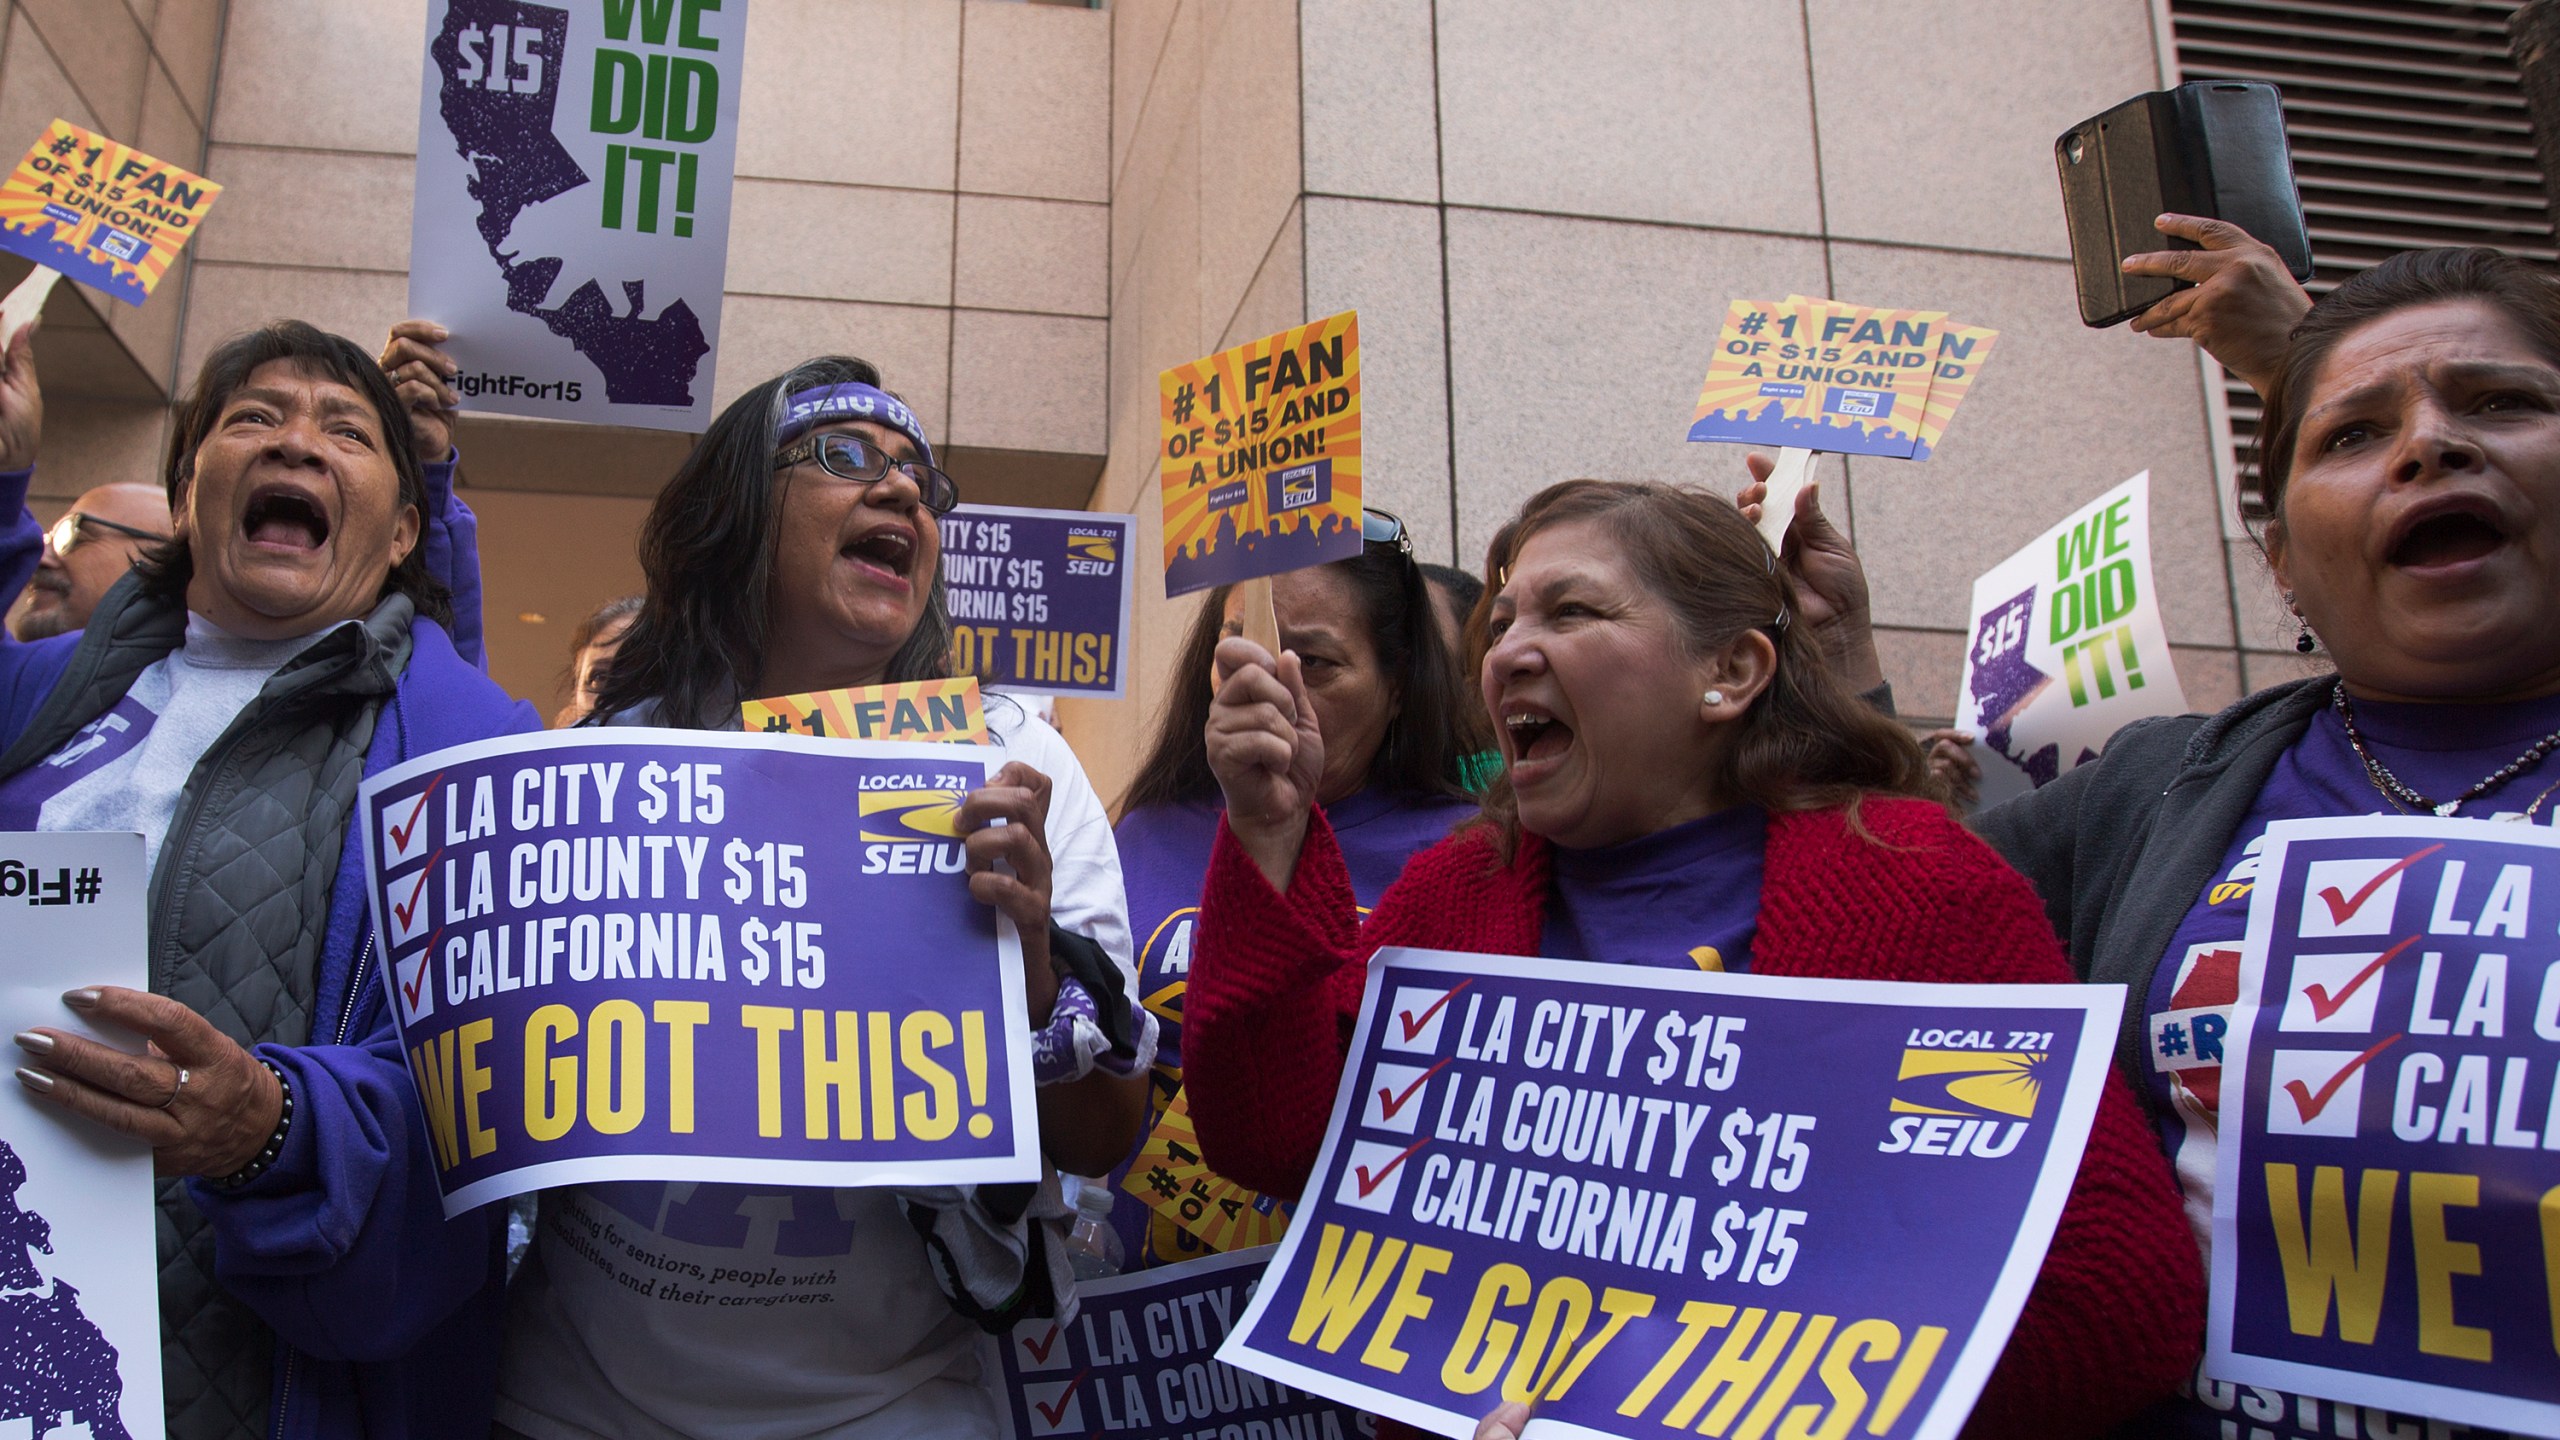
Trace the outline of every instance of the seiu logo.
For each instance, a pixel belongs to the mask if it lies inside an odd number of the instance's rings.
[[[1331,499],[1331,462],[1328,458],[1267,473],[1268,509],[1275,513],[1324,505]]]
[[[1890,1109],[1895,1116],[1880,1152],[1952,1157],[2000,1158],[2013,1152],[2029,1128],[2039,1100],[2049,1053],[2016,1050],[2001,1051],[1908,1047],[1903,1052]]]
[[[148,244],[139,237],[110,229],[102,229],[93,242],[97,248],[118,259],[131,263],[148,250]]]
[[[958,815],[964,792],[952,789],[912,789],[862,792],[858,796],[861,840],[868,841],[903,842],[947,842],[959,838]]]
[[[1067,538],[1066,574],[1083,576],[1109,576],[1116,573],[1117,549],[1117,535],[1112,531],[1070,527]]]

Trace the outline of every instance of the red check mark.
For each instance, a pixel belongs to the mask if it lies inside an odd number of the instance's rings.
[[[419,954],[420,962],[415,980],[401,986],[412,1013],[417,1009],[422,991],[427,983],[432,971],[432,958],[436,941],[442,933],[440,929],[431,934],[426,946]]]
[[[1461,991],[1471,985],[1474,977],[1469,977],[1448,991],[1417,1017],[1408,1012],[1399,1011],[1397,1019],[1401,1026],[1404,1040],[1411,1043],[1441,1009]]]
[[[2337,1012],[2363,986],[2386,967],[2388,963],[2414,943],[2418,937],[2411,936],[2381,954],[2355,975],[2332,997],[2325,987],[2317,984],[2305,985],[2303,993],[2311,1008],[2315,1020],[2324,1021]]]
[[[1399,1167],[1404,1161],[1430,1141],[1432,1137],[1426,1136],[1407,1148],[1381,1167],[1377,1174],[1373,1176],[1366,1166],[1355,1166],[1355,1182],[1359,1196],[1365,1199]]]
[[[411,918],[416,912],[423,899],[428,880],[441,854],[441,849],[431,856],[426,866],[420,871],[411,897],[406,905],[395,902],[393,906],[396,922],[400,927],[407,928],[411,923]]]
[[[2442,843],[2426,847],[2392,864],[2378,873],[2351,897],[2345,896],[2336,886],[2325,887],[2317,893],[2330,910],[2333,925],[2342,925],[2386,882],[2420,860],[2442,849]]]
[[[2299,1079],[2288,1081],[2283,1088],[2292,1096],[2301,1121],[2307,1123],[2320,1114],[2340,1087],[2353,1073],[2403,1036],[2395,1034],[2377,1043],[2352,1059],[2314,1093]]]
[[[406,851],[410,845],[410,837],[416,833],[428,800],[441,780],[443,772],[439,772],[419,796],[406,826],[394,824],[389,827],[396,849]]]
[[[1046,1335],[1036,1341],[1026,1337],[1021,1341],[1024,1347],[1031,1355],[1035,1363],[1045,1363],[1061,1334],[1059,1326],[1052,1324]]]
[[[1453,1057],[1445,1057],[1427,1070],[1400,1094],[1393,1094],[1383,1085],[1378,1091],[1381,1119],[1392,1120],[1401,1109],[1425,1084],[1437,1072],[1451,1063]]]
[[[1059,1394],[1054,1402],[1034,1402],[1034,1407],[1045,1425],[1056,1426],[1079,1386],[1089,1373],[1090,1366],[1076,1374]]]

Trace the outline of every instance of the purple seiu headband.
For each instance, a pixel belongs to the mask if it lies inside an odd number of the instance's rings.
[[[779,449],[819,426],[850,420],[871,421],[900,432],[913,442],[919,460],[929,465],[935,462],[918,417],[896,396],[871,385],[855,382],[801,390],[789,396],[774,444]]]

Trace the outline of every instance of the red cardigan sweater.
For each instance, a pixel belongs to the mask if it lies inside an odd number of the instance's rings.
[[[1537,954],[1549,892],[1549,845],[1524,834],[1510,865],[1500,865],[1489,827],[1469,827],[1413,858],[1364,925],[1359,923],[1347,872],[1327,822],[1317,813],[1286,895],[1275,893],[1222,820],[1206,876],[1199,934],[1186,998],[1186,1085],[1205,1160],[1221,1174],[1274,1195],[1296,1196],[1313,1167],[1343,1068],[1371,953],[1390,944],[1524,956]],[[1965,1432],[1971,1437],[2098,1435],[2171,1393],[2192,1375],[2201,1351],[2205,1294],[2201,1263],[2167,1165],[2126,1084],[2112,1067],[2075,1184],[2033,1291]],[[2074,978],[2032,887],[1934,804],[1871,796],[1859,811],[1870,841],[1839,810],[1771,816],[1751,968],[1755,974],[1939,982],[2069,982]]]

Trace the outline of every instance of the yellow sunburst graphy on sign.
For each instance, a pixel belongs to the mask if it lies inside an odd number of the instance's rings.
[[[196,231],[223,187],[193,173],[67,121],[56,118],[0,186],[0,246],[138,306],[143,303]]]
[[[1910,1083],[1891,1100],[1890,1113],[1962,1116],[1998,1115],[2031,1120],[2042,1090],[2042,1073],[2051,1058],[2044,1052],[1955,1050],[1907,1048],[1902,1055],[1897,1081]]]

